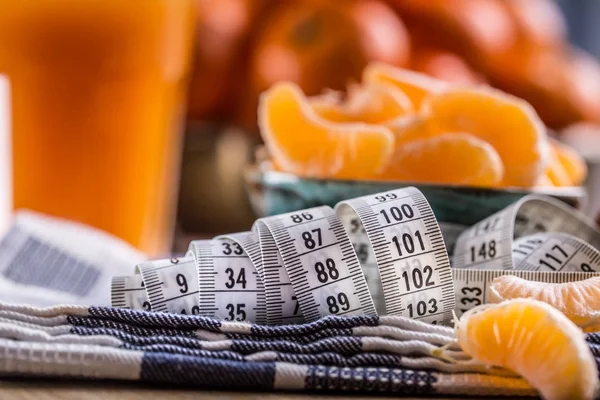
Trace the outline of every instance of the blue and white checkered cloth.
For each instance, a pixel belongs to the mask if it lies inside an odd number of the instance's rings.
[[[454,331],[450,328],[426,324],[403,317],[384,316],[327,317],[307,325],[265,326],[241,322],[229,322],[206,317],[156,313],[104,307],[62,306],[44,308],[0,303],[0,376],[53,377],[130,380],[146,382],[223,389],[340,391],[415,394],[501,395],[515,396],[536,395],[535,390],[524,380],[503,369],[490,368],[471,359],[455,344]],[[590,335],[590,344],[598,357],[600,349],[600,336]],[[435,355],[441,346],[449,346],[444,357]]]

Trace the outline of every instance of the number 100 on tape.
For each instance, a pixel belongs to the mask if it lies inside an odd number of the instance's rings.
[[[372,293],[382,293],[375,300],[379,313],[401,315],[433,323],[449,322],[455,304],[452,277],[448,257],[442,235],[432,210],[421,192],[414,188],[406,188],[380,194],[362,197],[339,203],[336,208],[338,214],[350,236],[355,248],[365,249],[374,255],[367,254],[365,260],[374,260],[373,266],[365,265],[364,270]]]

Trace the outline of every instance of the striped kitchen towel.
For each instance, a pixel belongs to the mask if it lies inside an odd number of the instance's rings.
[[[57,377],[128,380],[215,389],[294,390],[337,391],[418,394],[501,395],[513,396],[536,395],[535,390],[524,380],[503,369],[490,368],[469,358],[455,343],[454,331],[450,328],[432,325],[397,316],[383,316],[327,317],[309,324],[281,326],[264,326],[241,322],[230,322],[207,317],[157,313],[105,307],[61,306],[46,308],[0,303],[0,376],[39,377]],[[449,347],[442,357],[436,350],[442,346]],[[591,336],[592,347],[600,342],[600,337]]]

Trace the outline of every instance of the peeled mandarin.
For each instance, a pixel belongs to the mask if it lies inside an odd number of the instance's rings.
[[[561,312],[546,303],[530,299],[515,299],[496,304],[488,304],[476,307],[463,314],[457,325],[457,335],[459,344],[463,351],[473,358],[489,365],[507,368],[520,375],[539,391],[542,397],[548,400],[558,400],[593,399],[598,383],[598,373],[595,360],[586,342],[583,332]]]
[[[394,86],[385,84],[374,84],[360,85],[354,84],[349,87],[347,99],[345,102],[334,102],[321,99],[311,100],[310,102],[313,110],[322,117],[328,120],[336,122],[362,122],[372,124],[383,124],[389,121],[414,112],[412,104],[409,98],[402,92]]]
[[[506,275],[495,278],[487,291],[491,303],[498,303],[508,299],[521,298],[529,298],[541,301],[549,304],[560,311],[577,325],[586,331],[595,331],[594,325],[600,324],[600,277],[594,277],[582,281],[563,283],[549,283],[529,281],[512,275]]]
[[[309,97],[308,100],[310,106],[317,115],[326,120],[333,122],[350,122],[350,119],[341,101],[331,101],[328,99],[323,99],[319,96],[314,97]]]
[[[492,146],[485,142],[469,134],[451,133],[428,138],[411,141],[396,149],[387,168],[380,177],[382,179],[415,182],[446,184],[460,184],[485,187],[496,186],[500,183],[503,177],[503,167],[501,159]]]
[[[571,186],[573,182],[572,179],[563,165],[560,161],[558,153],[555,146],[551,144],[549,148],[549,160],[548,164],[546,168],[546,175],[550,179],[554,186]]]
[[[501,157],[505,168],[503,185],[526,187],[533,186],[546,167],[548,156],[548,140],[545,127],[533,109],[527,102],[505,93],[488,87],[455,87],[440,93],[434,93],[425,99],[421,107],[421,115],[428,119],[432,130],[440,132],[467,132],[491,144]]]
[[[587,172],[587,165],[583,159],[576,150],[569,146],[555,140],[551,140],[551,144],[557,158],[560,163],[569,177],[572,185],[581,185],[585,179]]]
[[[390,84],[398,88],[410,99],[417,110],[419,109],[424,98],[431,93],[441,92],[448,87],[448,83],[431,77],[421,73],[399,68],[379,62],[371,62],[363,71],[363,82],[370,84],[377,83]]]
[[[552,181],[547,174],[548,173],[545,173],[540,176],[536,182],[537,183],[533,186],[542,187],[555,187],[554,183]]]
[[[357,123],[336,123],[325,120],[314,112],[300,88],[294,83],[278,83],[260,95],[258,115],[261,134],[270,153],[276,163],[282,170],[305,177],[355,179],[366,178],[381,171],[390,159],[394,146],[394,136],[387,127]]]
[[[435,136],[430,130],[426,120],[418,115],[408,115],[391,120],[383,124],[391,130],[395,137],[395,147],[397,151],[407,143],[416,140],[429,138]]]
[[[406,94],[391,84],[379,83],[363,84],[349,86],[347,108],[351,115],[356,115],[363,122],[375,124],[382,124],[386,122],[415,112],[411,101]]]

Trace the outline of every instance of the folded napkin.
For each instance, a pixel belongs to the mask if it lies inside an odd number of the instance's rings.
[[[46,308],[0,303],[0,376],[42,377],[63,377],[87,379],[113,379],[223,389],[340,391],[415,394],[499,395],[513,396],[536,395],[536,391],[524,380],[503,369],[488,367],[469,358],[455,343],[454,332],[451,328],[432,325],[397,316],[373,317],[327,317],[309,324],[280,326],[264,326],[241,322],[229,322],[206,317],[147,312],[105,307],[61,306]],[[590,345],[600,347],[600,336],[591,335]],[[448,347],[442,358],[436,350],[442,346]]]

